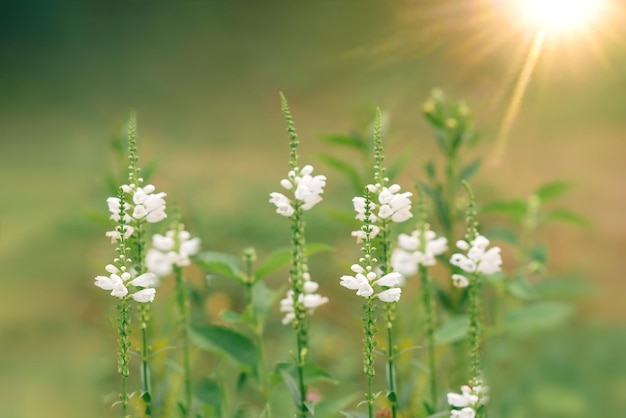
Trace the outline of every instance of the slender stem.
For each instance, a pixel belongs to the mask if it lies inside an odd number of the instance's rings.
[[[479,380],[480,370],[480,329],[481,325],[480,320],[479,292],[480,284],[480,275],[475,275],[469,287],[469,301],[470,305],[469,309],[470,319],[470,348],[471,370],[471,374],[473,381]]]
[[[387,396],[390,402],[391,407],[392,417],[395,418],[397,411],[397,404],[395,368],[394,364],[395,354],[395,347],[393,343],[393,321],[395,320],[396,310],[396,303],[385,303],[385,317],[387,332],[387,363],[388,385],[389,394]]]
[[[368,412],[369,418],[374,418],[374,410],[373,406],[374,402],[373,387],[373,377],[375,373],[374,363],[376,357],[374,350],[376,343],[374,339],[376,318],[374,312],[373,297],[368,297],[366,302],[363,306],[365,313],[363,318],[364,322],[364,371],[367,375],[368,387],[368,391],[366,395],[366,399],[368,406]]]
[[[304,367],[308,350],[308,319],[306,310],[299,296],[303,293],[304,281],[304,249],[305,245],[304,232],[304,223],[302,219],[302,209],[300,203],[296,202],[294,206],[295,211],[292,217],[292,263],[290,272],[290,276],[293,295],[294,317],[293,324],[296,331],[297,347],[296,360],[298,372],[298,382],[300,394],[299,416],[303,418],[307,417],[308,411],[306,404],[306,387],[304,381]]]
[[[455,198],[457,186],[457,182],[455,170],[456,166],[456,155],[453,151],[448,157],[446,165],[446,178],[445,193],[448,221],[447,225],[444,225],[446,237],[449,242],[454,242],[455,208]]]
[[[174,265],[176,292],[180,318],[180,329],[182,350],[184,378],[185,408],[187,412],[187,417],[191,417],[192,411],[192,394],[191,373],[190,362],[189,341],[188,332],[189,312],[188,308],[187,295],[183,278],[183,272],[181,267],[177,265]]]
[[[149,349],[147,331],[147,326],[149,315],[149,304],[145,303],[141,304],[140,313],[142,340],[142,379],[143,391],[142,398],[145,403],[145,413],[148,418],[152,415],[152,406],[149,379]]]
[[[385,316],[387,332],[387,341],[388,345],[387,354],[388,386],[389,393],[388,397],[391,405],[392,417],[396,418],[397,405],[396,384],[394,363],[395,353],[395,348],[393,342],[393,325],[395,320],[397,303],[385,303]],[[380,254],[379,260],[381,265],[382,275],[389,273],[392,269],[390,257],[391,240],[390,235],[390,222],[384,219],[381,225]]]
[[[118,371],[121,376],[122,390],[120,395],[120,399],[122,406],[122,417],[127,418],[127,408],[129,397],[127,387],[127,379],[129,375],[129,363],[130,357],[129,352],[130,344],[129,336],[130,332],[129,325],[130,320],[128,311],[129,307],[127,303],[127,298],[122,298],[118,307],[119,312],[118,321],[118,331],[119,335],[118,344]]]
[[[435,311],[434,300],[432,296],[432,286],[428,274],[428,268],[420,263],[419,267],[421,280],[423,301],[426,318],[426,327],[428,350],[430,374],[430,383],[431,407],[436,408],[438,396],[437,395],[437,380],[435,354],[435,345],[434,341],[435,331]]]

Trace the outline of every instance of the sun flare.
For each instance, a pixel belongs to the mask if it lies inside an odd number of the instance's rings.
[[[521,0],[522,10],[527,19],[535,24],[539,25],[543,30],[552,31],[556,31],[571,30],[589,24],[596,17],[600,10],[602,5],[602,0]]]

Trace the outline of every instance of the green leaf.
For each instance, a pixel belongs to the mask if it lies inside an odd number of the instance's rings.
[[[218,274],[241,281],[245,280],[245,276],[241,269],[239,259],[231,254],[206,251],[208,252],[203,252],[194,257],[194,261],[206,272],[214,274]]]
[[[570,189],[574,185],[569,181],[556,181],[554,182],[548,183],[542,186],[536,190],[535,195],[543,202],[554,199],[560,196]]]
[[[431,160],[429,160],[425,163],[424,168],[425,172],[427,175],[429,179],[434,180],[436,177],[436,168],[434,162]]]
[[[328,165],[332,168],[347,176],[349,180],[359,194],[363,189],[364,185],[361,179],[361,177],[357,169],[350,163],[343,160],[330,155],[325,154],[319,157]]]
[[[505,327],[509,330],[515,333],[523,334],[537,330],[553,327],[558,325],[565,321],[573,312],[572,307],[568,304],[560,302],[541,302],[509,311],[505,316],[504,321]]]
[[[590,225],[591,223],[588,218],[580,214],[565,208],[560,208],[562,209],[557,209],[547,214],[546,220],[550,222],[562,222],[576,225],[585,227]]]
[[[219,313],[220,319],[221,319],[226,322],[234,323],[238,323],[242,321],[241,316],[239,313],[233,311],[225,310]]]
[[[335,384],[340,383],[327,372],[322,369],[318,366],[311,362],[306,362],[303,368],[304,380],[306,385],[312,384],[321,381],[329,382]],[[292,362],[281,362],[276,365],[276,373],[280,373],[285,372],[289,373],[291,377],[295,379],[298,375],[298,371],[296,365]]]
[[[464,339],[468,333],[470,321],[468,316],[462,316],[454,317],[444,322],[440,328],[435,333],[435,344],[448,344],[460,341]]]
[[[282,377],[284,382],[292,396],[295,405],[298,410],[301,406],[301,400],[300,391],[293,377],[286,370],[282,370],[280,373]]]
[[[536,292],[541,296],[547,298],[571,298],[584,297],[592,295],[598,290],[589,282],[580,278],[572,277],[559,277],[557,278],[547,278],[538,282],[535,286]]]
[[[468,181],[474,176],[480,167],[482,163],[481,158],[478,158],[473,161],[461,169],[459,173],[458,178],[459,183],[463,181],[463,180]]]
[[[520,200],[512,200],[510,201],[495,201],[490,203],[486,205],[482,208],[482,212],[500,213],[508,216],[514,220],[521,220],[526,214],[528,209],[527,206],[527,202]]]
[[[337,412],[351,404],[355,402],[361,395],[360,393],[352,393],[352,394],[331,398],[327,398],[320,401],[316,406],[315,413],[316,411],[316,418],[333,418],[337,416]]]
[[[343,135],[341,134],[331,134],[329,135],[324,135],[321,139],[326,142],[333,144],[345,146],[352,148],[363,150],[367,149],[367,144],[365,140],[359,136],[354,134]]]
[[[152,177],[156,171],[158,167],[158,161],[156,160],[151,160],[142,168],[141,173],[142,176],[144,180],[144,184],[147,184]]]
[[[518,243],[517,233],[513,230],[507,227],[499,225],[495,225],[489,229],[486,236],[487,236],[492,240],[501,240],[510,244],[515,245]]]
[[[210,407],[214,415],[221,416],[222,402],[224,397],[223,390],[223,386],[216,380],[205,377],[204,376],[197,385],[195,393],[196,398],[203,404]]]
[[[533,285],[529,282],[527,278],[523,276],[518,276],[511,280],[508,284],[508,289],[511,294],[523,300],[530,300],[537,299],[539,295]]]
[[[279,269],[290,264],[291,260],[291,248],[283,248],[275,251],[266,257],[262,264],[255,270],[255,278],[258,280]],[[306,245],[305,254],[309,256],[320,252],[333,250],[333,247],[322,243],[312,243]]]
[[[255,370],[258,358],[258,351],[256,345],[248,338],[242,334],[232,329],[215,325],[190,326],[190,339],[199,347],[226,357],[230,359],[247,371],[251,371]]]
[[[264,284],[265,283],[258,281],[252,288],[252,303],[255,313],[262,321],[266,317],[277,298],[279,294],[279,292],[271,289]]]
[[[529,257],[534,261],[539,263],[544,266],[547,264],[548,256],[548,247],[544,244],[538,244],[530,249],[529,253]]]

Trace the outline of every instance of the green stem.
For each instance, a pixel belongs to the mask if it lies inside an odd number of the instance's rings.
[[[390,401],[391,406],[392,416],[394,418],[396,417],[397,405],[397,400],[395,384],[395,372],[394,365],[395,349],[393,344],[392,333],[392,325],[391,318],[388,317],[387,322],[388,351],[387,356],[388,369],[389,383],[389,393],[388,398]],[[391,303],[387,303],[385,307],[390,307]]]
[[[121,376],[122,390],[120,395],[120,399],[122,407],[122,417],[127,418],[127,408],[129,397],[127,387],[127,379],[129,375],[129,362],[130,358],[129,351],[130,344],[129,335],[130,332],[129,327],[130,318],[129,317],[127,300],[124,296],[118,306],[119,313],[118,322],[118,331],[119,335],[118,344],[118,371]]]
[[[397,303],[385,303],[385,315],[387,331],[387,341],[388,343],[387,358],[389,400],[391,405],[392,417],[396,418],[397,408],[397,402],[394,361],[395,355],[395,349],[393,343],[393,324],[395,320]],[[388,220],[383,220],[381,227],[380,252],[380,260],[382,275],[389,273],[392,269],[390,255],[391,242],[389,229],[390,223]]]
[[[300,393],[299,416],[303,418],[307,418],[308,412],[306,404],[306,389],[304,381],[304,367],[308,350],[308,323],[307,312],[300,300],[300,296],[303,292],[304,282],[303,278],[305,257],[304,252],[305,243],[304,234],[304,223],[302,219],[302,210],[299,202],[295,202],[295,210],[292,219],[293,224],[292,229],[292,262],[290,274],[293,297],[294,317],[293,324],[296,331],[297,347],[296,359],[298,374],[298,382]]]
[[[190,362],[189,339],[188,332],[189,312],[188,308],[187,295],[183,278],[183,272],[181,267],[174,264],[175,281],[178,305],[180,317],[180,328],[183,360],[184,380],[185,406],[187,413],[187,417],[191,417],[192,411],[192,394],[191,373]]]
[[[373,377],[375,373],[374,363],[376,357],[374,353],[374,349],[376,345],[374,338],[375,330],[374,326],[375,324],[376,318],[374,314],[373,299],[372,297],[368,297],[366,302],[363,306],[365,313],[363,318],[364,322],[364,371],[367,375],[368,387],[368,391],[366,395],[366,399],[368,406],[368,412],[369,418],[374,418],[374,410],[373,406],[374,402],[373,387]]]
[[[148,343],[147,328],[150,315],[150,304],[146,303],[142,303],[140,309],[140,316],[142,339],[142,387],[143,389],[142,398],[145,404],[145,414],[148,418],[152,416],[152,402],[150,390],[149,373],[149,358],[150,352]]]
[[[455,206],[455,200],[457,184],[455,169],[456,165],[456,155],[452,153],[448,156],[446,168],[446,188],[445,193],[448,222],[445,226],[445,232],[448,242],[454,242]]]
[[[437,380],[435,354],[435,345],[434,341],[435,331],[435,311],[434,300],[432,296],[432,286],[428,274],[428,268],[425,266],[420,264],[419,268],[420,272],[424,308],[426,317],[426,327],[428,350],[430,374],[430,384],[431,404],[432,408],[436,408],[438,396],[437,395]]]
[[[469,309],[470,319],[470,343],[471,375],[473,380],[475,381],[479,378],[480,372],[480,329],[481,325],[480,318],[479,292],[480,286],[480,276],[476,274],[469,286],[469,301],[470,305]]]

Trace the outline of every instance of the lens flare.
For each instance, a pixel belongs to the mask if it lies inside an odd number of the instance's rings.
[[[528,20],[533,23],[540,26],[541,29],[548,31],[560,31],[571,30],[589,24],[597,15],[602,7],[602,0],[521,0],[520,4],[523,13]]]

